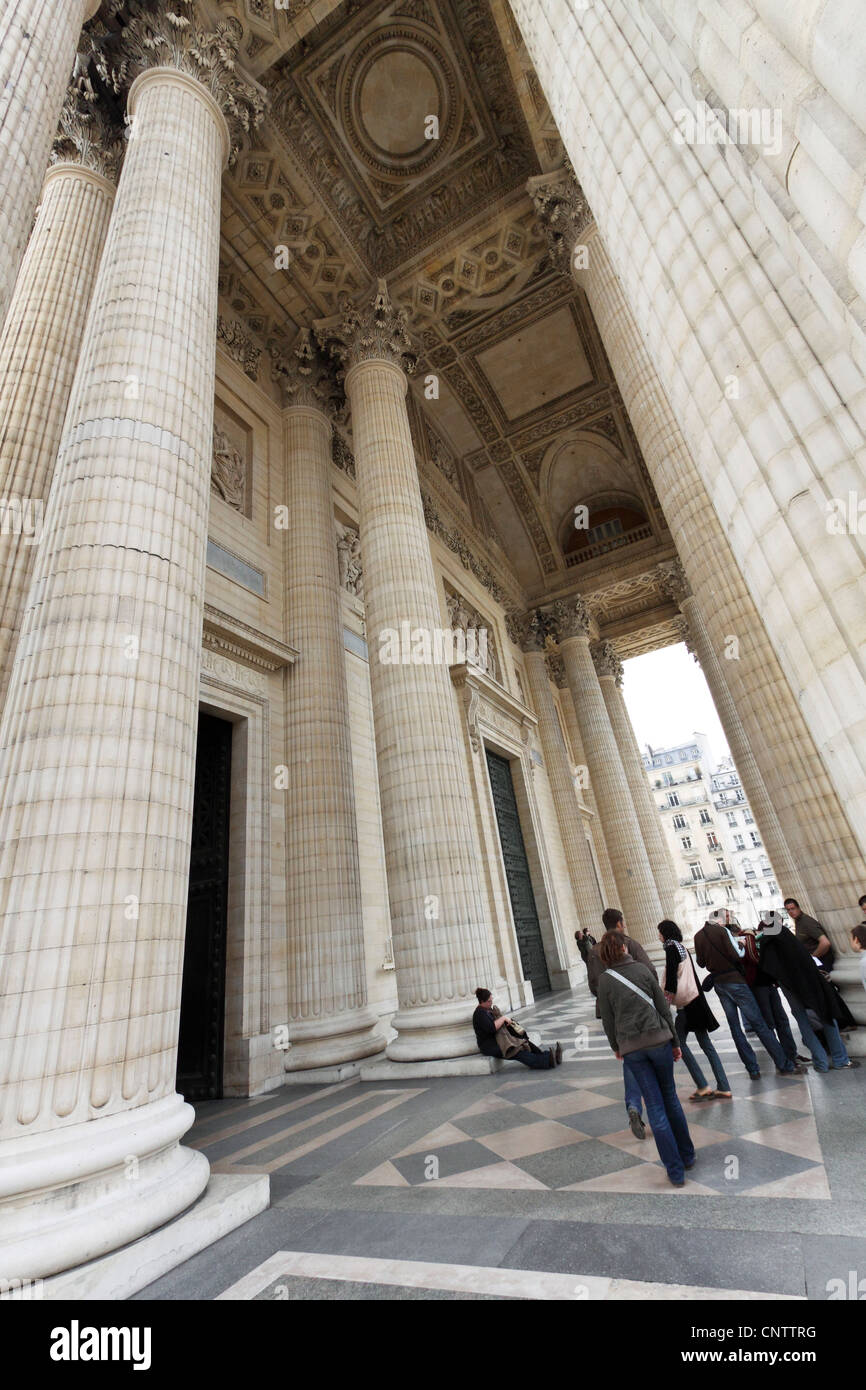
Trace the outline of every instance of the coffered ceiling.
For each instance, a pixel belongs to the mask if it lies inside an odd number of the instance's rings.
[[[412,389],[416,439],[422,437],[438,482],[501,554],[528,599],[596,585],[611,560],[566,558],[561,545],[575,505],[602,494],[630,499],[648,519],[649,535],[612,557],[619,573],[635,573],[672,551],[661,511],[584,295],[553,266],[526,187],[527,178],[560,166],[564,155],[553,121],[506,0],[327,0],[276,10],[270,0],[204,0],[211,10],[237,18],[244,26],[242,53],[270,100],[270,115],[224,180],[221,310],[261,343],[288,344],[299,328],[336,313],[341,292],[357,297],[385,275],[393,300],[405,306],[422,355]]]

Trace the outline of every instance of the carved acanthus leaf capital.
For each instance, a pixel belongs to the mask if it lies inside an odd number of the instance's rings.
[[[121,8],[128,22],[103,46],[101,76],[118,93],[131,79],[153,67],[172,67],[201,82],[219,105],[227,121],[231,142],[229,165],[233,164],[246,136],[261,124],[268,105],[266,94],[253,79],[237,69],[237,58],[244,29],[235,16],[219,21],[211,28],[204,20],[197,0],[128,0]]]
[[[546,657],[549,673],[551,678],[558,689],[564,689],[567,684],[567,679],[563,657],[556,653],[548,652]]]
[[[85,74],[80,84],[74,79],[68,88],[50,158],[51,163],[75,163],[104,177],[113,183],[117,182],[126,145],[124,128],[97,93],[93,91]]]
[[[679,560],[661,562],[657,568],[659,586],[664,595],[679,605],[686,599],[693,595],[684,568]]]
[[[545,652],[550,631],[549,621],[539,609],[525,613],[520,621],[519,636],[519,644],[522,651],[527,652]]]
[[[556,267],[565,274],[571,273],[574,251],[586,230],[594,220],[592,211],[570,166],[562,169],[528,179],[527,190],[532,198],[536,213],[547,242],[551,259]]]
[[[309,406],[333,417],[338,414],[342,405],[342,398],[336,379],[333,362],[319,349],[308,329],[301,329],[292,347],[287,351],[270,342],[268,346],[272,361],[272,377],[282,387],[284,406]]]
[[[579,595],[567,601],[559,600],[554,603],[552,610],[552,620],[558,642],[577,636],[588,637],[592,626],[592,616],[586,603]]]
[[[699,657],[694,645],[692,634],[688,619],[685,615],[681,614],[674,621],[674,625],[679,637],[693,657],[696,663],[700,664]]]
[[[340,298],[340,316],[337,322],[320,324],[316,329],[320,343],[348,368],[366,360],[386,361],[398,366],[411,375],[417,364],[417,354],[407,327],[407,310],[393,305],[384,279],[379,279],[374,294],[359,305],[352,303],[346,295]]]
[[[612,677],[619,688],[623,685],[624,669],[612,642],[605,640],[595,645],[592,649],[592,655],[598,677]]]

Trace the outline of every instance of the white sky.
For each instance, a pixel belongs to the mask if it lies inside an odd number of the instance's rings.
[[[642,754],[647,743],[657,747],[683,743],[696,731],[706,735],[716,761],[730,753],[701,669],[688,652],[684,644],[680,643],[624,662],[623,694]]]

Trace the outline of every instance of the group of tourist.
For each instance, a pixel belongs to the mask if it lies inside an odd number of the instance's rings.
[[[673,1186],[684,1186],[685,1172],[695,1164],[695,1152],[674,1079],[674,1063],[682,1059],[695,1085],[690,1102],[731,1101],[733,1094],[721,1060],[709,1035],[720,1026],[706,996],[714,990],[750,1080],[760,1079],[760,1063],[745,1033],[756,1035],[781,1076],[801,1075],[809,1064],[818,1072],[859,1067],[848,1055],[840,1032],[857,1026],[830,974],[835,960],[834,947],[820,923],[803,912],[795,898],[784,900],[795,929],[791,933],[779,912],[765,910],[756,929],[743,929],[726,909],[714,910],[694,938],[695,960],[708,973],[701,979],[676,923],[668,918],[657,925],[665,959],[663,985],[645,949],[627,935],[622,911],[610,907],[603,912],[604,935],[598,943],[584,927],[575,937],[609,1044],[622,1065],[629,1128],[638,1140],[646,1139],[643,1104],[659,1155]],[[489,990],[479,989],[473,1023],[480,1051],[539,1069],[557,1066],[563,1057],[559,1042],[550,1051],[536,1047],[513,1020],[498,1015]],[[851,931],[852,948],[860,954],[861,979],[866,990],[866,920]],[[712,1069],[715,1085],[711,1087],[687,1040],[691,1033]],[[782,997],[790,1010],[810,1057],[799,1054]],[[866,893],[858,901],[866,918]]]

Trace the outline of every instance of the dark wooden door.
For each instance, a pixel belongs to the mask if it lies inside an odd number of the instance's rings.
[[[177,1074],[177,1089],[188,1100],[217,1099],[222,1095],[229,840],[230,787],[232,724],[204,713],[199,715],[189,887],[183,971]]]
[[[531,981],[535,996],[549,992],[551,987],[523,837],[519,819],[510,763],[487,749],[486,755],[509,892],[524,976]]]

